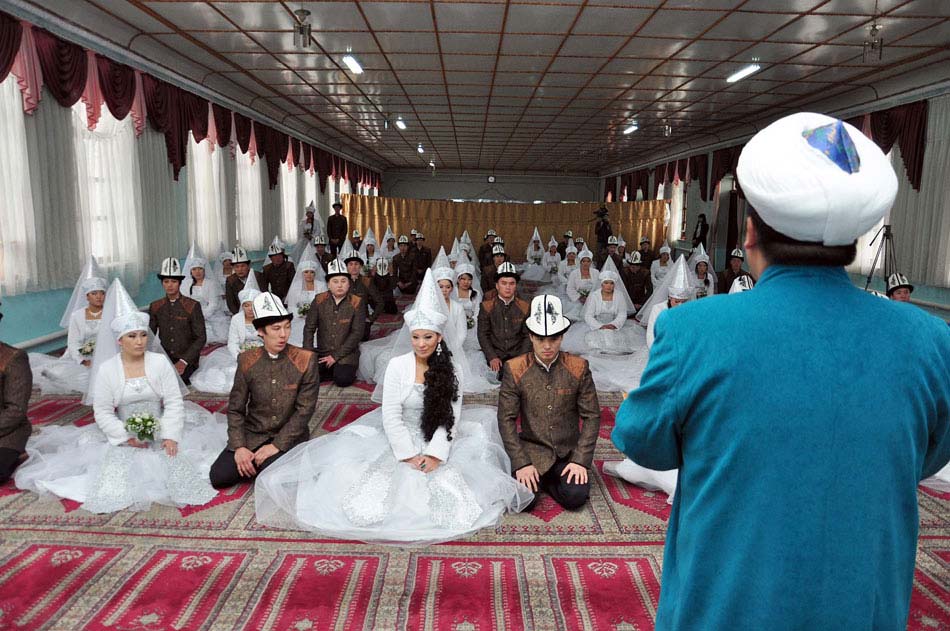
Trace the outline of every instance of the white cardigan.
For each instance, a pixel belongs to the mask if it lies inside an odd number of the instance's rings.
[[[416,370],[414,352],[392,357],[385,372],[382,407],[382,423],[395,457],[400,461],[419,455],[414,445],[410,431],[403,416],[403,404],[408,398],[415,382]],[[447,432],[444,427],[439,427],[435,432],[431,441],[424,447],[422,454],[437,458],[443,462],[447,460],[451,447]],[[453,430],[457,432],[461,416],[462,398],[462,386],[460,382],[458,400],[452,403],[455,422]],[[460,377],[460,369],[456,365],[456,375]]]
[[[228,336],[227,348],[231,356],[236,360],[241,351],[241,346],[247,339],[247,332],[244,312],[243,309],[231,317]],[[260,339],[256,334],[255,339]]]
[[[133,436],[125,430],[124,422],[116,415],[116,409],[120,403],[126,379],[120,353],[101,364],[96,377],[93,398],[93,406],[95,421],[112,445],[123,445]],[[145,375],[150,386],[161,398],[163,409],[159,430],[160,439],[167,439],[180,442],[184,423],[184,404],[177,375],[168,358],[163,354],[145,352]]]
[[[582,279],[580,265],[569,274],[566,290],[567,295],[572,302],[580,302],[579,284],[588,279]],[[589,268],[590,282],[592,283],[591,292],[592,293],[599,288],[599,273],[597,269],[592,266]]]
[[[585,322],[589,326],[591,330],[598,330],[603,326],[607,324],[613,324],[617,330],[621,329],[626,322],[627,316],[623,297],[615,292],[612,301],[608,302],[603,300],[601,290],[596,288],[590,294],[585,304],[584,315]],[[612,321],[607,323],[602,323],[595,317],[604,313],[608,313],[614,316]]]

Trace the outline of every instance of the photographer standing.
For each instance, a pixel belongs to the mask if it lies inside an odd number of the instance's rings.
[[[608,240],[613,234],[608,215],[609,211],[604,205],[593,213],[598,217],[595,226],[595,234],[597,242],[596,254],[600,260],[602,253],[606,251],[608,244]]]

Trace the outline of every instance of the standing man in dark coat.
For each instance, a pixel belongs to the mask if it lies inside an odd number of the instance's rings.
[[[249,256],[246,251],[242,246],[239,245],[234,248],[232,266],[233,273],[227,279],[225,286],[226,301],[228,308],[232,315],[237,314],[241,309],[241,302],[239,298],[239,293],[244,289],[249,277],[253,272],[255,283],[258,289],[261,287],[261,281],[260,274],[251,268]]]
[[[600,256],[603,251],[607,249],[609,237],[613,234],[609,218],[609,211],[605,206],[601,206],[595,213],[597,217],[595,225],[595,231],[597,250],[596,255]]]
[[[499,429],[515,478],[535,493],[544,490],[559,504],[568,510],[578,510],[588,501],[590,488],[589,473],[599,432],[601,411],[591,372],[585,359],[560,351],[563,334],[571,324],[563,315],[561,302],[556,296],[540,295],[533,299],[525,325],[529,332],[532,351],[509,360],[505,363],[498,403],[498,419]],[[520,434],[515,423],[521,417]]]
[[[226,488],[251,479],[295,446],[309,438],[309,422],[314,413],[319,393],[319,374],[316,354],[288,344],[292,318],[278,297],[270,293],[263,293],[254,298],[254,324],[264,345],[241,353],[228,403],[228,444],[210,468],[210,481],[214,488]]]
[[[415,259],[409,248],[409,240],[407,236],[401,235],[398,240],[399,253],[394,256],[392,261],[392,265],[395,275],[396,285],[402,295],[408,295],[415,294],[418,288],[419,281],[416,274]]]
[[[489,293],[494,289],[497,280],[496,275],[500,266],[508,260],[504,247],[500,245],[495,245],[492,249],[492,258],[488,265],[482,267],[481,281],[482,293],[487,298]]]
[[[24,351],[0,342],[0,484],[8,481],[18,466],[26,459],[25,448],[32,431],[32,427],[27,415],[32,388],[32,374],[27,355]]]
[[[707,246],[707,239],[709,228],[705,213],[700,213],[698,217],[697,222],[692,241],[692,246],[695,250],[701,243],[705,249]]]
[[[433,256],[430,248],[426,247],[425,242],[425,236],[421,233],[417,233],[415,239],[416,247],[415,258],[415,262],[417,279],[421,282],[426,272],[432,264]]]
[[[366,306],[361,297],[350,293],[350,277],[342,262],[335,260],[329,266],[327,277],[328,292],[317,294],[307,315],[304,331],[304,348],[310,350],[314,348],[314,336],[317,335],[317,351],[321,379],[331,379],[339,387],[351,386],[355,380],[359,362],[359,345],[363,337],[366,320]]]
[[[743,269],[744,255],[741,249],[737,248],[730,253],[728,261],[728,267],[718,274],[718,280],[717,293],[724,294],[728,294],[736,278],[743,276],[750,276],[749,272]]]
[[[483,240],[483,244],[479,247],[478,254],[479,266],[483,267],[490,264],[492,259],[492,251],[494,244],[494,240],[497,235],[495,229],[489,229]]]
[[[387,314],[394,315],[398,313],[398,308],[395,299],[394,292],[396,285],[395,279],[390,272],[390,260],[383,256],[377,258],[372,280],[373,286],[382,301],[382,311]]]
[[[348,230],[348,223],[346,218],[343,214],[343,205],[339,202],[335,202],[332,206],[334,214],[327,218],[327,234],[329,238],[330,252],[335,257],[347,238]]]
[[[261,276],[261,290],[273,293],[278,296],[281,300],[285,300],[296,271],[293,262],[287,261],[284,245],[276,237],[274,241],[269,247],[268,252],[270,263],[264,266]]]
[[[557,250],[561,257],[561,260],[566,260],[566,250],[570,242],[573,238],[573,234],[572,230],[567,230],[564,234],[561,242],[557,245]]]
[[[650,270],[652,263],[656,258],[655,252],[651,249],[651,241],[646,235],[640,238],[638,253],[639,251],[641,259],[641,264],[646,270]]]
[[[530,343],[523,325],[525,319],[529,314],[529,303],[517,295],[518,272],[510,262],[504,262],[496,271],[495,291],[482,302],[478,316],[478,338],[480,346],[492,371],[496,373],[500,379],[504,362],[530,350]]]
[[[178,258],[166,258],[162,264],[161,271],[158,276],[166,293],[165,297],[151,303],[149,307],[150,328],[152,332],[158,334],[163,348],[184,382],[190,386],[190,378],[199,365],[200,353],[206,342],[206,333],[205,322],[200,303],[180,294],[180,285],[183,277]]]
[[[635,309],[639,310],[652,294],[653,290],[650,271],[642,266],[641,259],[639,251],[634,251],[628,259],[628,265],[624,267],[623,276],[623,281],[629,295],[634,304]]]

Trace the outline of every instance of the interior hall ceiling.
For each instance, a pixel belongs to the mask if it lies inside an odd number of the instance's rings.
[[[950,75],[950,0],[508,0],[465,2],[447,0],[300,2],[137,0],[20,0],[57,16],[73,28],[91,32],[328,145],[356,156],[377,168],[425,168],[430,159],[441,169],[599,173],[648,161],[679,139],[728,137],[731,130],[901,75],[933,68]],[[862,59],[862,46],[877,15],[885,43],[883,61]],[[299,50],[293,42],[294,11],[301,8],[311,11],[312,44]],[[755,60],[763,69],[746,79],[730,85],[725,78]],[[341,59],[349,53],[366,69],[362,76],[351,73]],[[635,119],[640,130],[625,136],[622,131]],[[399,116],[407,123],[404,132],[393,125]],[[672,127],[671,137],[663,137],[666,124]]]

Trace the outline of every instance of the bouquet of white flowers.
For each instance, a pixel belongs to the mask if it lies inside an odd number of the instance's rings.
[[[159,426],[159,421],[153,415],[146,413],[136,413],[125,420],[125,429],[136,436],[139,441],[154,441],[155,433]]]
[[[262,341],[258,340],[256,341],[247,341],[243,342],[240,346],[240,351],[243,352],[257,348],[263,345]]]
[[[302,302],[297,304],[297,310],[296,308],[297,315],[302,317],[306,317],[309,312],[311,308],[312,303],[308,302]]]
[[[91,338],[87,340],[80,346],[79,351],[80,355],[84,357],[88,357],[92,356],[95,350],[96,344],[96,338]]]
[[[578,292],[582,298],[586,298],[590,295],[590,290],[588,289],[578,289]]]
[[[473,329],[475,326],[476,322],[475,318],[471,315],[466,315],[466,321],[467,329]]]

